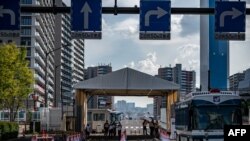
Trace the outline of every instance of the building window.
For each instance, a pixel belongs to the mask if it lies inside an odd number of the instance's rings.
[[[29,37],[21,37],[21,45],[24,46],[31,46],[31,38]]]
[[[27,56],[31,56],[31,48],[29,47],[25,49],[27,50]]]
[[[32,0],[21,0],[21,4],[32,4]]]
[[[24,111],[20,111],[19,114],[19,119],[25,118],[24,117],[25,112]]]
[[[23,27],[21,30],[21,35],[31,35],[31,28],[29,27]]]
[[[21,18],[21,25],[31,25],[32,24],[32,20],[30,16],[24,16],[22,17]]]

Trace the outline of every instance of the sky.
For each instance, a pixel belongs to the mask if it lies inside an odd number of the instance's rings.
[[[139,40],[139,15],[111,15],[102,15],[102,40],[85,40],[85,67],[91,66],[95,66],[99,64],[112,64],[113,71],[121,69],[125,67],[129,67],[155,76],[159,67],[173,66],[177,63],[181,63],[185,70],[196,70],[196,85],[199,86],[200,82],[200,63],[199,59],[200,53],[200,30],[199,15],[171,15],[171,40],[160,41],[144,40]],[[244,70],[250,67],[250,33],[249,35],[250,27],[250,19],[247,15],[246,41],[230,41],[230,75]],[[147,103],[152,103],[152,99],[144,97],[139,98],[131,97],[115,97],[115,101],[120,100],[126,100],[130,102],[134,102],[141,107],[145,107]],[[190,0],[186,1],[182,0],[172,0],[172,7],[199,7],[199,0]],[[128,6],[129,7],[139,6],[139,0],[118,0],[118,7]],[[108,7],[114,6],[114,0],[102,0],[103,7],[110,6]],[[248,2],[247,7],[250,8],[250,0],[245,0]],[[70,0],[63,0],[69,5],[70,5]]]

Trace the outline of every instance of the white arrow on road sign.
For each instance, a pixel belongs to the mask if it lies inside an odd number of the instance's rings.
[[[152,10],[148,11],[145,15],[145,26],[149,26],[149,22],[151,14],[152,15],[157,15],[157,19],[161,18],[162,17],[167,14],[168,14],[168,12],[159,7],[157,7],[157,10]]]
[[[84,29],[88,29],[89,27],[89,13],[92,13],[92,10],[87,2],[85,2],[85,3],[82,9],[81,8],[81,13],[84,13]]]
[[[233,11],[224,11],[220,16],[220,27],[224,27],[225,23],[224,25],[225,21],[225,17],[228,16],[232,16],[232,19],[234,19],[242,15],[243,13],[237,9],[233,7],[232,10]]]
[[[12,10],[8,9],[4,9],[3,6],[0,6],[0,17],[3,17],[3,14],[9,14],[11,18],[11,25],[15,25],[15,14]]]

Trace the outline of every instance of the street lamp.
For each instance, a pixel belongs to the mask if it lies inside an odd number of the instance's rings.
[[[48,67],[47,69],[48,63],[48,58],[49,54],[62,48],[60,47],[52,50],[47,51],[49,52],[45,52],[45,107],[48,107],[48,100],[47,85],[47,75]]]
[[[54,107],[55,107],[59,106],[57,105],[57,101],[56,88],[57,81],[56,76],[57,78],[56,71],[57,73],[57,68],[61,66],[61,64],[60,64],[56,66],[55,65],[54,75],[54,79],[55,77],[54,82],[55,82],[54,87]]]
[[[45,53],[45,107],[48,107],[48,100],[47,85],[47,73],[48,59],[49,54],[62,48],[63,47],[70,46],[70,44],[65,44],[67,45],[62,45],[61,47],[53,49],[54,50],[49,50],[46,52]],[[55,70],[56,72],[56,69]]]

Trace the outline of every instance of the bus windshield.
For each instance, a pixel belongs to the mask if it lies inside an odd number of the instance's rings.
[[[111,113],[110,116],[110,121],[113,122],[118,123],[121,119],[121,113]]]
[[[200,107],[195,107],[193,112],[193,125],[194,129],[204,130],[215,129],[223,129],[225,124],[228,125],[240,125],[242,121],[241,118],[241,112],[240,108],[235,107],[231,106],[198,106]]]

